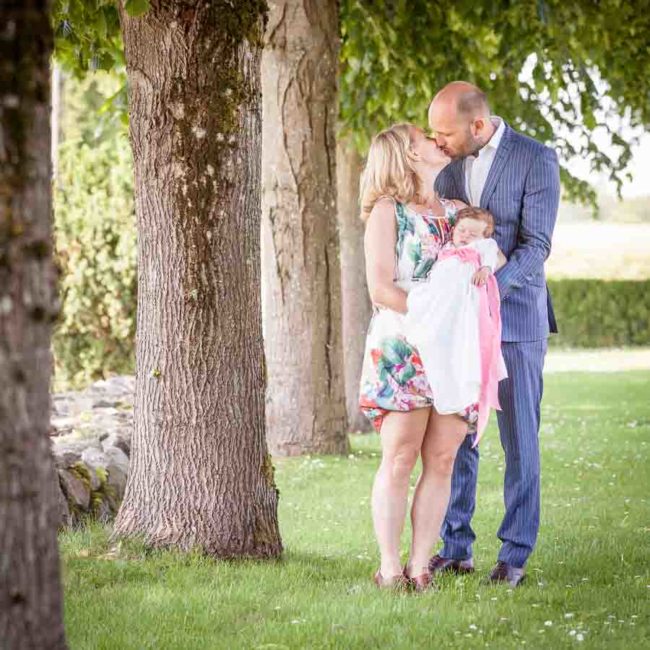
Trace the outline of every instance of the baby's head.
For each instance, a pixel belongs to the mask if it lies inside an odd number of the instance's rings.
[[[490,237],[494,231],[494,219],[490,212],[478,207],[467,207],[462,209],[457,213],[455,226],[453,230],[452,241],[456,247],[467,245],[474,241]]]

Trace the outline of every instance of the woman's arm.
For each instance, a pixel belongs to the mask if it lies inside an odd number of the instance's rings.
[[[382,199],[376,203],[370,214],[365,228],[364,243],[367,283],[371,300],[373,305],[387,308],[403,314],[407,313],[407,293],[394,284],[396,235],[395,207],[393,202],[388,199]]]

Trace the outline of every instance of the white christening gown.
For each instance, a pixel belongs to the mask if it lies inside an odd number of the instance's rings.
[[[471,279],[477,268],[476,263],[465,261],[459,256],[441,256],[431,270],[428,281],[413,288],[407,297],[406,335],[416,346],[419,351],[425,373],[433,394],[435,409],[441,414],[457,413],[469,405],[478,402],[481,391],[482,372],[481,367],[481,343],[479,339],[480,288],[472,284]],[[475,249],[480,257],[480,266],[489,266],[493,273],[496,267],[498,247],[494,239],[486,238],[469,243],[466,247]],[[507,376],[505,365],[499,346],[497,365],[497,378],[502,379]],[[455,248],[451,242],[444,246],[442,250]]]

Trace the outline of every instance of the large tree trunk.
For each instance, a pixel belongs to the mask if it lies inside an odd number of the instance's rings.
[[[260,304],[260,173],[261,151],[260,58],[265,2],[180,2],[152,1],[150,10],[141,18],[122,17],[130,96],[130,133],[134,156],[136,209],[138,230],[138,305],[136,347],[135,423],[129,480],[114,529],[117,536],[141,534],[153,546],[197,547],[216,557],[267,557],[280,555],[281,545],[277,519],[277,492],[265,439],[264,414],[265,375]]]
[[[359,386],[367,329],[372,313],[372,309],[368,293],[365,272],[363,239],[364,235],[364,226],[359,216],[359,184],[362,165],[361,158],[351,142],[343,140],[337,144],[338,221],[341,247],[342,301],[346,404],[349,429],[353,431],[368,431],[372,428],[368,420],[359,410]]]
[[[51,328],[59,309],[56,294],[56,276],[52,258],[49,61],[53,45],[46,1],[33,0],[0,7],[0,551],[0,645],[4,650],[65,649],[57,538],[57,519],[54,496],[58,493],[48,434],[50,413],[49,386],[52,364],[50,348]]]
[[[264,134],[263,227],[264,332],[269,382],[266,407],[268,438],[273,453],[289,455],[308,453],[346,453],[349,446],[346,432],[341,331],[340,267],[336,221],[336,191],[335,130],[337,110],[338,30],[338,6],[335,0],[314,3],[307,0],[281,0],[272,4],[263,59]]]

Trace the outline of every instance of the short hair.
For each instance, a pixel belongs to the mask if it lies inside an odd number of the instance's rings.
[[[486,94],[476,86],[465,91],[459,95],[457,103],[457,109],[459,113],[468,116],[473,116],[479,113],[490,112],[489,106]]]
[[[455,226],[463,219],[473,219],[486,223],[485,237],[490,237],[494,232],[494,219],[491,213],[483,208],[470,206],[471,207],[466,207],[458,211],[456,217]]]

